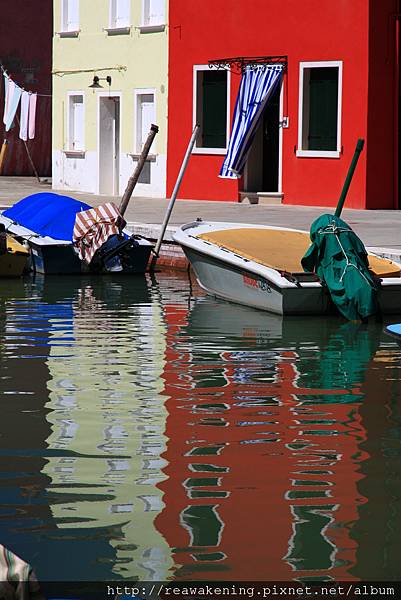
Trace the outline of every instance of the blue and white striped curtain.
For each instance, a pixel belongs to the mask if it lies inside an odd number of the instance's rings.
[[[226,156],[218,177],[227,178],[239,178],[244,168],[257,127],[263,114],[264,109],[275,88],[281,81],[283,70],[283,64],[275,64],[271,65],[261,65],[256,67],[246,66],[242,78],[234,112],[233,123],[230,139]]]

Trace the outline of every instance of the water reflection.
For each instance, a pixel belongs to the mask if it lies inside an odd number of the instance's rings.
[[[158,274],[156,278],[53,278],[11,282],[0,288],[0,349],[2,413],[0,424],[0,541],[32,563],[41,579],[102,580],[123,579],[162,580],[167,578],[236,580],[397,579],[400,515],[400,348],[389,338],[382,338],[381,325],[361,326],[332,319],[278,317],[195,294],[193,302],[186,277]]]
[[[348,324],[341,325],[337,320],[285,319],[206,298],[197,300],[188,316],[187,311],[174,312],[175,325],[180,324],[180,333],[168,338],[165,378],[168,401],[166,468],[167,479],[158,485],[165,493],[166,507],[155,522],[175,550],[175,576],[184,578],[280,580],[296,579],[353,579],[356,543],[350,535],[351,525],[358,520],[358,509],[367,499],[359,492],[358,483],[362,476],[360,466],[367,456],[360,446],[367,436],[359,412],[365,373],[379,344],[380,327],[369,328]]]

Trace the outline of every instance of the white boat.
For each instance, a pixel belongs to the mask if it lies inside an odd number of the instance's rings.
[[[301,259],[311,244],[309,234],[295,229],[251,224],[198,221],[181,226],[174,235],[174,240],[182,246],[184,252],[192,266],[199,284],[208,294],[230,301],[279,314],[297,315],[318,314],[322,315],[336,312],[328,290],[314,273],[304,273],[301,263]],[[401,313],[401,265],[369,253],[369,269],[381,283],[377,296],[381,312],[385,314]]]

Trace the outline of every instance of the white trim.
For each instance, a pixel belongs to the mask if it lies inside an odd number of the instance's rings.
[[[305,157],[328,158],[339,158],[341,153],[340,151],[325,151],[319,150],[321,151],[315,150],[298,150],[297,148],[296,152],[296,156],[299,157]]]
[[[119,34],[124,34],[130,33],[132,17],[132,9],[131,4],[132,3],[128,2],[128,9],[129,13],[127,16],[127,23],[124,25],[117,25],[118,7],[118,0],[109,0],[109,26],[106,28],[104,28],[108,35]],[[114,4],[115,11],[114,20],[113,17],[113,6]]]
[[[231,73],[228,69],[226,72],[227,76],[227,82],[226,95],[227,99],[226,112],[226,146],[223,148],[208,148],[195,145],[192,151],[193,154],[225,155],[227,151],[230,133],[230,101],[231,79]],[[195,127],[197,119],[197,73],[200,71],[210,71],[209,65],[203,64],[193,65],[193,90],[192,105],[193,109],[192,113],[192,128]]]
[[[145,22],[145,2],[151,2],[151,0],[142,0],[141,5],[141,22],[139,28],[141,33],[147,33],[155,32],[164,31],[166,24],[166,3],[164,0],[163,13],[163,18],[162,22],[156,23],[149,22]]]
[[[66,147],[65,152],[69,153],[74,152],[85,152],[85,143],[86,139],[85,130],[85,125],[86,103],[85,92],[81,90],[79,91],[67,91],[66,116],[66,121],[67,125],[66,134],[66,139],[62,141],[64,142]],[[71,96],[81,96],[82,98],[83,121],[82,126],[83,135],[82,144],[82,148],[78,149],[72,148],[72,142],[70,138],[70,134],[71,104]]]
[[[153,33],[162,32],[165,30],[166,26],[165,24],[160,24],[158,25],[140,25],[140,26],[136,28],[139,29],[140,33]]]
[[[282,77],[280,82],[281,90],[280,88],[279,109],[279,128],[278,151],[278,180],[277,193],[282,195],[282,169],[283,147],[283,129],[282,125],[283,119],[284,93],[284,77]]]
[[[130,34],[131,30],[131,26],[127,26],[125,27],[111,27],[102,29],[110,36],[125,35],[126,35]]]
[[[298,112],[298,140],[296,153],[296,157],[338,158],[339,158],[341,153],[341,133],[342,111],[342,77],[343,61],[314,61],[310,62],[299,62],[299,89]],[[338,67],[338,90],[337,113],[337,146],[336,150],[324,151],[326,150],[308,150],[304,149],[303,144],[304,126],[303,122],[305,116],[303,108],[304,88],[304,70],[312,68],[321,68],[324,67]]]
[[[96,91],[96,108],[97,130],[97,134],[96,153],[97,157],[96,162],[97,167],[96,180],[96,194],[100,196],[100,97],[119,97],[119,145],[120,143],[119,153],[121,156],[121,142],[122,120],[122,91],[109,91],[103,90],[101,91]],[[118,187],[117,196],[119,193],[119,181],[117,181],[117,189]]]
[[[65,9],[68,4],[68,0],[60,0],[61,6],[61,25],[59,33],[60,37],[76,37],[79,35],[80,11],[80,1],[78,0],[78,28],[72,29],[68,29],[68,10],[66,11]],[[64,35],[69,34],[71,35]]]

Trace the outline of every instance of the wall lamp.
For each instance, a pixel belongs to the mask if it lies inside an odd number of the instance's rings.
[[[87,87],[94,88],[103,88],[103,86],[98,82],[101,81],[106,81],[108,84],[110,88],[111,85],[111,80],[112,82],[111,76],[108,76],[104,78],[101,78],[95,75],[93,78],[93,83],[89,86]]]

